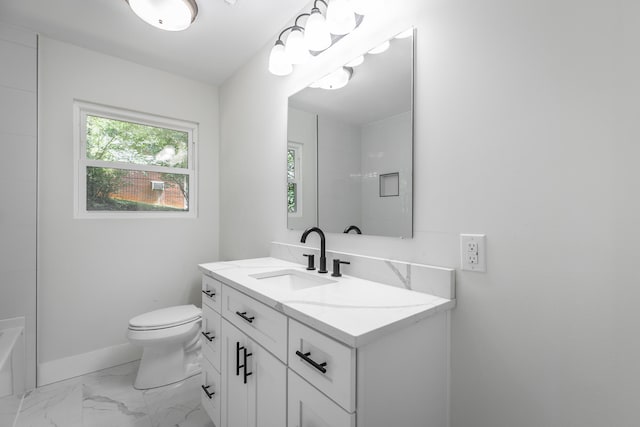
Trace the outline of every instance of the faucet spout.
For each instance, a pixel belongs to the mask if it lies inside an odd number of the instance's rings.
[[[358,234],[362,234],[360,228],[355,225],[349,225],[351,226],[346,227],[343,233],[347,234],[351,231],[355,231],[357,235]]]
[[[300,242],[302,243],[306,243],[307,236],[312,232],[316,232],[320,237],[320,241],[321,245],[320,250],[320,263],[318,273],[327,273],[326,264],[326,244],[325,235],[323,231],[318,227],[310,227],[303,232]]]

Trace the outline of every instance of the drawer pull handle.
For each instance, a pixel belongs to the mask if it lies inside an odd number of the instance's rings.
[[[298,356],[315,368],[324,374],[326,371],[325,365],[326,367],[327,363],[327,362],[318,363],[309,357],[311,353],[309,352],[305,353],[299,352],[301,351],[296,351],[296,355]]]
[[[210,336],[211,332],[204,332],[204,331],[200,333],[210,342],[212,342],[215,337],[216,336]]]
[[[209,297],[212,298],[217,294],[213,291],[209,290],[203,290],[202,293],[203,293]]]
[[[240,312],[236,311],[236,314],[241,317],[246,321],[250,323],[254,322],[255,316],[248,317],[246,311],[244,312]]]
[[[208,389],[212,386],[208,386],[202,385],[201,387],[202,389],[209,399],[212,399],[215,394],[215,392],[209,392]]]

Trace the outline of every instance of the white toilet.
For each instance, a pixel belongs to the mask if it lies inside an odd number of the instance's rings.
[[[183,380],[197,374],[201,371],[200,364],[201,347],[199,335],[201,323],[201,309],[193,305],[182,305],[157,310],[134,317],[129,322],[127,337],[132,344],[143,346],[143,354],[133,388],[145,390],[162,386]]]

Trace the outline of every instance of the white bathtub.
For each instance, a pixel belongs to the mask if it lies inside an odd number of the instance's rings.
[[[25,367],[24,360],[24,318],[17,318],[15,319],[0,320],[0,398],[11,395],[20,395],[24,392],[25,382],[25,378],[24,371]]]

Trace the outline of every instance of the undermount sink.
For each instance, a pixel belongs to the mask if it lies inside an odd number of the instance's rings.
[[[319,275],[310,274],[295,270],[289,269],[281,270],[250,275],[250,277],[260,280],[271,285],[288,288],[289,290],[294,291],[328,284],[337,282],[336,281]]]

